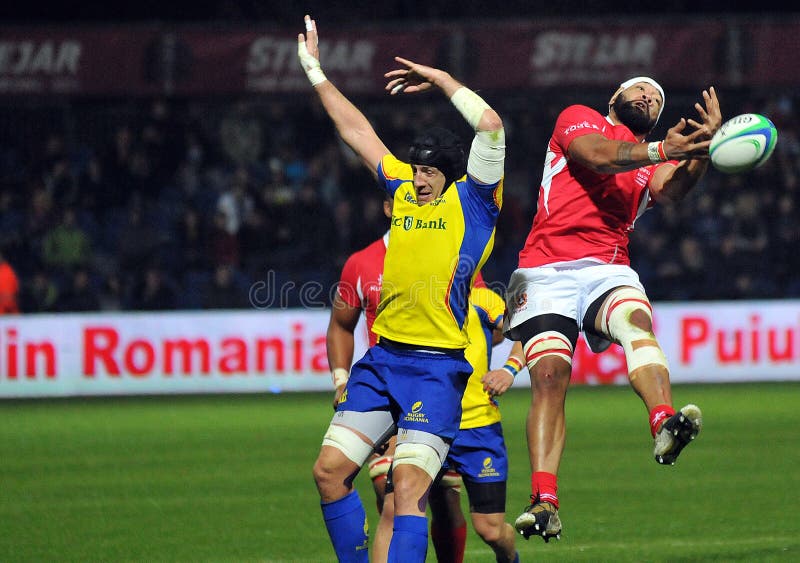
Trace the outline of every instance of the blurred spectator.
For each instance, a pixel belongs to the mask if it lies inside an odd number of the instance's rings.
[[[207,289],[203,299],[203,308],[208,309],[238,309],[250,307],[248,289],[237,284],[234,269],[227,265],[220,265],[215,268],[212,281]]]
[[[25,221],[23,225],[24,238],[28,252],[31,256],[38,257],[41,263],[43,238],[52,230],[56,223],[56,215],[54,211],[53,200],[43,186],[34,183],[28,191],[31,193],[25,213]]]
[[[20,312],[19,303],[19,298],[20,286],[18,277],[16,272],[12,265],[7,261],[5,256],[0,250],[0,315],[9,314],[16,314]]]
[[[227,229],[227,219],[224,213],[218,211],[213,214],[213,223],[208,232],[208,247],[210,262],[213,266],[225,265],[228,266],[238,266],[240,261],[240,247],[238,237]]]
[[[186,207],[180,217],[176,230],[176,253],[175,259],[179,264],[179,269],[193,271],[200,271],[208,268],[209,260],[207,243],[208,238],[198,210],[193,207]]]
[[[157,98],[151,102],[149,111],[141,130],[141,140],[143,149],[152,170],[152,180],[155,187],[162,185],[172,179],[184,153],[183,136],[181,125],[173,114],[171,105],[165,99]]]
[[[270,262],[270,257],[275,248],[273,235],[268,224],[265,211],[260,208],[254,208],[245,218],[244,222],[239,230],[238,236],[241,252],[241,264],[243,270],[252,276],[263,272]]]
[[[133,131],[129,124],[125,123],[116,127],[109,150],[101,157],[100,167],[105,173],[109,191],[101,195],[100,201],[109,206],[114,208],[126,206],[132,192],[134,181],[131,172],[131,164],[134,142]]]
[[[99,309],[103,311],[120,311],[126,309],[127,305],[125,295],[125,288],[117,272],[114,272],[103,278],[101,285],[98,289],[98,299]]]
[[[0,190],[0,248],[6,249],[8,256],[14,258],[23,251],[24,242],[23,238],[25,221],[25,215],[19,207],[16,201],[15,195],[11,189]]]
[[[133,298],[132,308],[136,310],[166,310],[175,309],[177,304],[176,293],[170,282],[162,269],[156,266],[150,266],[145,271]]]
[[[122,272],[126,275],[140,272],[144,264],[150,261],[159,245],[159,238],[153,226],[145,223],[143,211],[139,205],[135,205],[129,209],[126,223],[119,229],[116,245],[116,255]]]
[[[70,286],[65,290],[59,300],[59,310],[65,312],[86,312],[99,310],[100,306],[100,302],[96,291],[92,284],[91,276],[87,269],[81,267],[73,272]]]
[[[242,166],[247,166],[255,163],[261,156],[263,145],[263,135],[261,125],[259,121],[245,102],[238,102],[233,105],[228,114],[224,116],[220,124],[220,141],[224,153],[231,163]]]
[[[40,313],[57,311],[59,306],[59,298],[60,294],[58,286],[48,274],[46,270],[36,270],[26,284],[21,293],[22,311],[28,313]]]
[[[62,272],[69,272],[80,266],[88,265],[91,257],[92,244],[88,235],[78,223],[75,208],[69,207],[63,210],[61,221],[56,227],[45,235],[42,242],[42,257],[44,265]]]
[[[217,212],[222,214],[225,219],[225,230],[232,235],[237,235],[240,227],[247,217],[254,210],[254,200],[250,193],[249,178],[247,170],[241,166],[236,169],[232,179],[228,188],[221,193],[217,201]]]

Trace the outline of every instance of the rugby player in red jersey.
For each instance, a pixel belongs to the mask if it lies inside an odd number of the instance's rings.
[[[703,91],[703,104],[695,103],[698,120],[681,118],[662,141],[644,142],[664,110],[664,89],[652,78],[641,76],[624,81],[610,98],[606,116],[584,105],[571,105],[560,113],[548,145],[536,213],[530,233],[519,255],[519,267],[511,276],[507,298],[506,337],[522,343],[531,381],[532,401],[527,420],[527,437],[531,471],[531,503],[515,522],[515,527],[526,539],[533,534],[548,540],[561,534],[561,523],[558,513],[557,476],[566,436],[564,403],[570,379],[572,356],[579,332],[583,331],[592,350],[599,353],[613,342],[623,346],[631,386],[641,398],[649,415],[649,426],[655,441],[654,454],[657,463],[673,464],[681,450],[699,433],[702,421],[700,408],[689,404],[677,412],[673,409],[668,364],[653,332],[651,305],[636,272],[629,266],[628,237],[638,217],[653,204],[680,201],[707,171],[709,141],[723,121],[714,87]]]

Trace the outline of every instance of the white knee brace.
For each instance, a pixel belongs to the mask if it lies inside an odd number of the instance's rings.
[[[432,480],[436,478],[449,451],[449,445],[436,435],[427,432],[416,430],[401,430],[398,436],[397,444],[394,457],[393,466],[404,464],[414,465],[422,469],[430,476]]]
[[[612,338],[622,346],[625,354],[629,375],[637,369],[646,365],[656,364],[668,369],[667,360],[658,343],[652,328],[652,307],[645,295],[637,289],[630,287],[623,287],[613,292],[606,301],[602,311],[601,324],[601,330]],[[632,318],[637,311],[646,316],[648,329],[637,326]]]
[[[545,331],[535,336],[524,344],[524,350],[527,367],[531,370],[539,360],[548,355],[553,355],[561,358],[571,365],[573,352],[573,347],[569,338],[561,333],[556,331]]]

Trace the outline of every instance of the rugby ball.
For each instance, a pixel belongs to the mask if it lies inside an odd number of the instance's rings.
[[[738,115],[725,122],[711,139],[709,150],[710,159],[714,167],[721,172],[730,174],[746,172],[758,167],[768,160],[774,150],[777,140],[777,131],[772,121],[763,115],[752,113]]]

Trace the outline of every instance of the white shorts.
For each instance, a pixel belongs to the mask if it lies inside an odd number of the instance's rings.
[[[630,286],[645,292],[638,275],[633,269],[625,265],[597,263],[593,261],[581,260],[533,268],[521,268],[514,271],[511,277],[506,297],[507,314],[506,335],[513,338],[513,329],[528,320],[537,316],[549,314],[556,314],[573,319],[581,331],[585,331],[582,322],[589,307],[606,292],[619,286]],[[610,346],[611,342],[590,332],[585,336],[593,352],[601,352]]]

